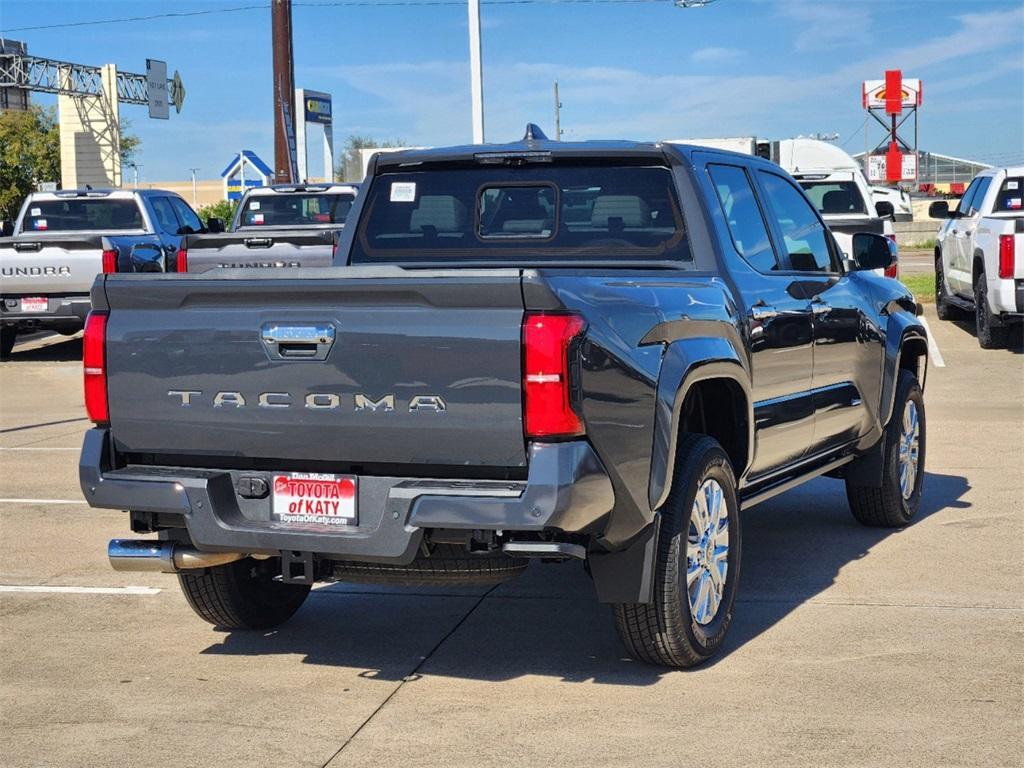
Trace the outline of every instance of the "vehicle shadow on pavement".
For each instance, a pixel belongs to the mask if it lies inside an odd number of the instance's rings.
[[[1016,354],[1024,354],[1024,325],[1018,325],[1015,327],[1011,327],[1007,335],[1007,343],[1005,349],[982,350],[983,352],[990,353],[1008,352]],[[977,336],[975,322],[971,316],[966,318],[953,320],[950,324],[971,336],[976,342]]]
[[[52,336],[46,339],[49,343],[25,349],[17,343],[9,359],[9,362],[65,362],[80,361],[82,357],[82,340],[81,336],[75,337]]]
[[[397,682],[425,675],[498,682],[533,675],[556,677],[564,681],[639,686],[651,685],[673,671],[630,660],[615,634],[611,609],[598,603],[588,577],[578,564],[536,564],[523,576],[493,589],[407,589],[341,584],[315,590],[299,613],[281,628],[267,632],[223,632],[218,642],[201,651],[205,654],[244,655],[291,654],[301,656],[304,663],[357,669],[361,678]],[[890,535],[904,535],[929,516],[943,509],[969,507],[961,499],[970,487],[964,477],[927,473],[921,508],[913,524],[901,530],[863,528],[851,517],[841,482],[819,479],[744,513],[744,556],[742,580],[733,625],[715,664],[775,625],[791,612],[831,587],[843,566],[867,556],[872,548]]]
[[[917,514],[910,525],[902,529],[873,528],[860,525],[850,513],[843,483],[822,478],[802,486],[750,510],[744,514],[743,546],[744,550],[743,572],[733,622],[721,653],[712,663],[720,661],[776,624],[796,608],[818,596],[832,586],[840,570],[850,563],[868,557],[875,546],[891,536],[913,535],[913,528],[941,510],[970,508],[970,504],[962,499],[971,486],[965,477],[926,472],[922,500]]]

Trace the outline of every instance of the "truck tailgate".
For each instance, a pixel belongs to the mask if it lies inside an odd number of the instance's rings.
[[[184,240],[182,246],[187,251],[188,273],[203,272],[217,267],[234,268],[279,267],[323,267],[332,265],[336,232],[332,230],[278,231],[193,235]]]
[[[181,462],[200,467],[205,457],[269,461],[282,468],[304,461],[329,462],[340,467],[407,464],[518,467],[526,466],[522,421],[520,340],[523,306],[518,270],[405,271],[396,267],[351,267],[282,271],[218,270],[218,278],[191,275],[111,276],[106,279],[108,388],[112,431],[119,452],[181,458]]]
[[[102,238],[81,236],[77,237],[22,237],[8,238],[0,241],[0,296],[88,293],[96,277],[102,270]]]

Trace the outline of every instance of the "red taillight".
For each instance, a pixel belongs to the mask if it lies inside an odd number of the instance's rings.
[[[584,321],[576,315],[527,314],[524,319],[522,333],[524,368],[523,384],[525,408],[525,432],[528,438],[580,436],[584,431],[582,420],[573,409],[571,399],[571,373],[570,346],[584,328]]]
[[[899,271],[898,268],[898,262],[893,262],[890,266],[885,268],[884,272],[884,276],[895,279],[898,278]],[[886,237],[894,243],[896,243],[896,234],[887,234]]]
[[[107,316],[106,312],[91,312],[87,317],[84,334],[83,351],[84,398],[88,416],[93,422],[104,423],[109,420],[106,380],[105,359],[105,349]]]
[[[998,274],[999,278],[1004,279],[1013,278],[1015,271],[1015,239],[1014,235],[1000,235],[999,240],[999,255]]]
[[[176,271],[180,273],[187,272],[188,268],[187,249],[181,248],[177,251],[176,258]]]
[[[104,274],[109,274],[117,271],[117,260],[118,254],[116,250],[111,249],[102,251],[102,270]]]

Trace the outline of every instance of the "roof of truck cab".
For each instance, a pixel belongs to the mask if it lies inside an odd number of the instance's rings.
[[[300,194],[308,192],[318,192],[332,190],[338,190],[358,192],[360,182],[307,182],[292,184],[277,184],[250,188],[246,191],[250,196],[259,195],[268,195],[274,193],[288,194],[293,193]]]
[[[476,144],[426,149],[399,151],[377,154],[376,159],[376,168],[390,168],[428,163],[464,162],[476,160],[482,155],[497,155],[509,153],[538,152],[549,153],[554,157],[571,157],[608,158],[632,156],[644,156],[652,158],[664,158],[666,154],[677,152],[686,156],[692,151],[704,148],[655,142],[639,142],[624,140],[600,140],[571,142],[543,139],[520,141],[502,144]]]

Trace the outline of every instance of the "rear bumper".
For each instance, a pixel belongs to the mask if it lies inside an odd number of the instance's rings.
[[[58,325],[65,326],[82,326],[91,308],[90,294],[49,295],[47,312],[22,312],[20,302],[22,297],[5,295],[0,299],[0,325],[34,326],[45,327]]]
[[[1024,280],[990,278],[988,282],[988,295],[990,307],[993,313],[1006,322],[1019,322],[1024,312]]]
[[[268,476],[272,473],[143,466],[112,469],[109,429],[95,428],[86,433],[79,468],[82,491],[92,507],[152,512],[181,518],[193,545],[199,550],[275,554],[283,550],[314,553],[337,559],[376,562],[407,563],[413,559],[426,529],[541,532],[547,530],[575,532],[602,527],[614,506],[614,491],[605,469],[586,441],[531,445],[527,481],[427,480],[420,478],[360,476],[358,487],[358,526],[348,527],[287,524],[271,519],[269,499],[242,498],[236,490],[239,477]]]

